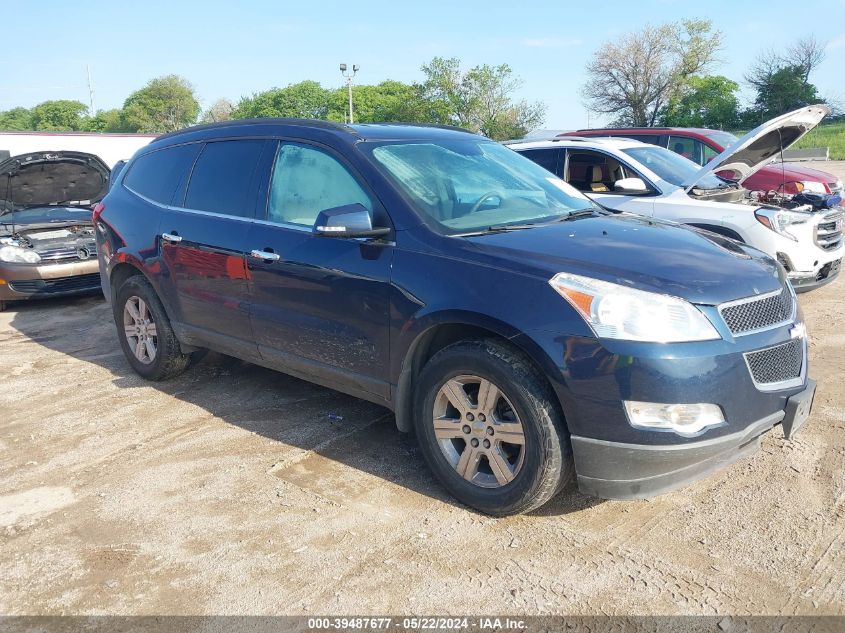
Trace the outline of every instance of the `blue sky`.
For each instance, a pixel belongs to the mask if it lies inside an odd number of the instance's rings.
[[[509,63],[524,82],[519,97],[547,103],[546,128],[573,128],[587,125],[587,111],[579,95],[586,61],[599,44],[643,25],[687,17],[709,17],[724,34],[726,45],[713,71],[740,81],[746,67],[760,50],[780,47],[809,32],[828,42],[827,59],[812,78],[823,94],[845,100],[845,0],[766,1],[712,0],[692,3],[680,0],[655,0],[587,2],[506,2],[466,0],[412,2],[359,0],[351,3],[325,0],[299,2],[190,0],[121,2],[113,0],[6,2],[3,8],[4,53],[0,53],[0,110],[18,105],[31,106],[46,99],[73,98],[88,103],[84,66],[90,65],[95,87],[95,104],[98,109],[120,106],[127,95],[155,76],[177,73],[191,80],[204,107],[221,96],[232,100],[271,87],[313,78],[326,86],[342,86],[338,62],[361,64],[358,81],[371,84],[388,78],[409,82],[421,79],[420,66],[436,55],[460,58],[464,65]],[[594,126],[602,120],[593,113],[591,121]]]

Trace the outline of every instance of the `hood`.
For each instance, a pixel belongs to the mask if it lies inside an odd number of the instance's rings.
[[[730,171],[737,175],[736,179],[740,184],[749,177],[779,155],[780,151],[791,146],[817,125],[831,111],[827,105],[815,105],[805,107],[772,119],[743,136],[708,163],[683,185],[688,192],[702,179],[717,172]]]
[[[75,206],[89,206],[98,201],[107,193],[110,170],[100,158],[92,154],[70,151],[38,152],[11,157],[0,162],[0,214],[24,207],[60,205]]]
[[[559,271],[589,276],[638,289],[677,296],[695,303],[712,305],[776,290],[783,286],[777,263],[756,249],[712,233],[631,214],[590,217],[523,230],[466,237],[479,253],[512,263],[509,268],[518,270],[528,264],[550,278]]]

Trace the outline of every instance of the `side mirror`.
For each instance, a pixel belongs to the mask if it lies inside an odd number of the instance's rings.
[[[643,180],[637,177],[631,177],[618,180],[614,183],[614,192],[636,194],[643,194],[648,193],[649,189]]]
[[[373,228],[369,211],[361,203],[354,203],[321,211],[318,215],[312,231],[314,235],[338,238],[381,237],[390,234],[390,228]]]

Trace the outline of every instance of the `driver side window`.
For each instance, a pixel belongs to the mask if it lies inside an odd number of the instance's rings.
[[[595,151],[583,150],[570,151],[566,167],[565,181],[582,191],[588,193],[614,193],[614,182],[629,177],[638,177],[638,175],[610,156]]]
[[[294,143],[283,143],[277,155],[272,176],[267,217],[270,222],[312,227],[320,211],[345,205],[360,203],[373,215],[373,202],[346,167],[329,154],[316,148]]]

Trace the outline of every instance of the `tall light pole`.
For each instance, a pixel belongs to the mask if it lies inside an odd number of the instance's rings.
[[[351,73],[347,72],[347,64],[341,63],[339,67],[342,74],[346,79],[348,91],[349,113],[348,117],[349,119],[349,124],[353,124],[353,111],[352,88],[352,83],[353,79],[360,67],[359,65],[353,64]]]

